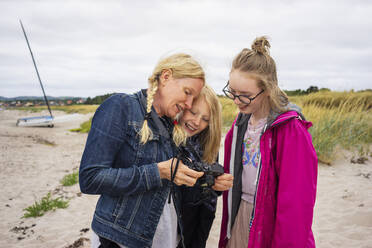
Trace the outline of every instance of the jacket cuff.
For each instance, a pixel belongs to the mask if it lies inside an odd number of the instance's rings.
[[[160,187],[162,186],[162,182],[160,176],[159,170],[156,162],[152,164],[149,164],[145,169],[145,174],[146,184],[147,190],[150,190],[154,188]]]

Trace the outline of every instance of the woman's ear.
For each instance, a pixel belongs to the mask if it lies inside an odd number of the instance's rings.
[[[167,85],[166,84],[172,76],[172,71],[169,69],[164,69],[161,74],[160,77],[160,84],[163,86]]]

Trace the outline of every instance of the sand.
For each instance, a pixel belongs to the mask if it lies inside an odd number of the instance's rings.
[[[72,247],[90,247],[89,239],[91,234],[90,224],[98,196],[81,194],[78,185],[63,187],[60,182],[64,175],[69,174],[78,169],[87,135],[83,134],[70,132],[69,129],[79,127],[80,123],[90,118],[93,114],[78,115],[66,122],[56,124],[54,128],[15,127],[16,118],[41,115],[46,113],[31,113],[23,111],[3,110],[0,113],[0,203],[0,247],[55,247],[59,248]],[[317,200],[315,210],[313,226],[317,247],[372,247],[372,167],[371,158],[364,164],[351,164],[349,153],[344,153],[332,166],[320,165],[319,170]],[[69,207],[65,209],[59,209],[47,213],[43,216],[35,218],[22,218],[24,213],[23,209],[44,197],[48,192],[52,192],[53,197],[63,197],[69,200]],[[208,240],[207,247],[217,247],[218,242],[222,207],[220,197],[215,220]],[[60,116],[67,115],[61,111],[54,114]]]

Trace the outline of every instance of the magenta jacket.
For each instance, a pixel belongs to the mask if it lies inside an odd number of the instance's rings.
[[[251,221],[251,225],[248,248],[311,247],[316,247],[312,231],[313,212],[316,194],[317,172],[317,158],[308,129],[313,125],[306,121],[296,111],[288,111],[275,117],[271,116],[272,121],[266,125],[260,140],[261,161],[259,165],[255,199]],[[219,245],[222,248],[226,246],[237,212],[241,197],[241,173],[242,161],[241,153],[242,141],[250,115],[239,114],[225,138],[224,165],[225,173],[230,173],[234,175],[234,184],[233,188],[223,193],[223,213]]]

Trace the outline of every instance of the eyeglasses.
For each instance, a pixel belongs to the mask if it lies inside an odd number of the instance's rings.
[[[235,100],[235,98],[238,98],[240,102],[244,103],[245,104],[249,104],[261,94],[265,91],[263,90],[261,90],[256,96],[252,97],[251,97],[247,95],[237,95],[228,90],[229,80],[226,85],[223,89],[223,91],[226,97],[228,97],[230,99]]]

